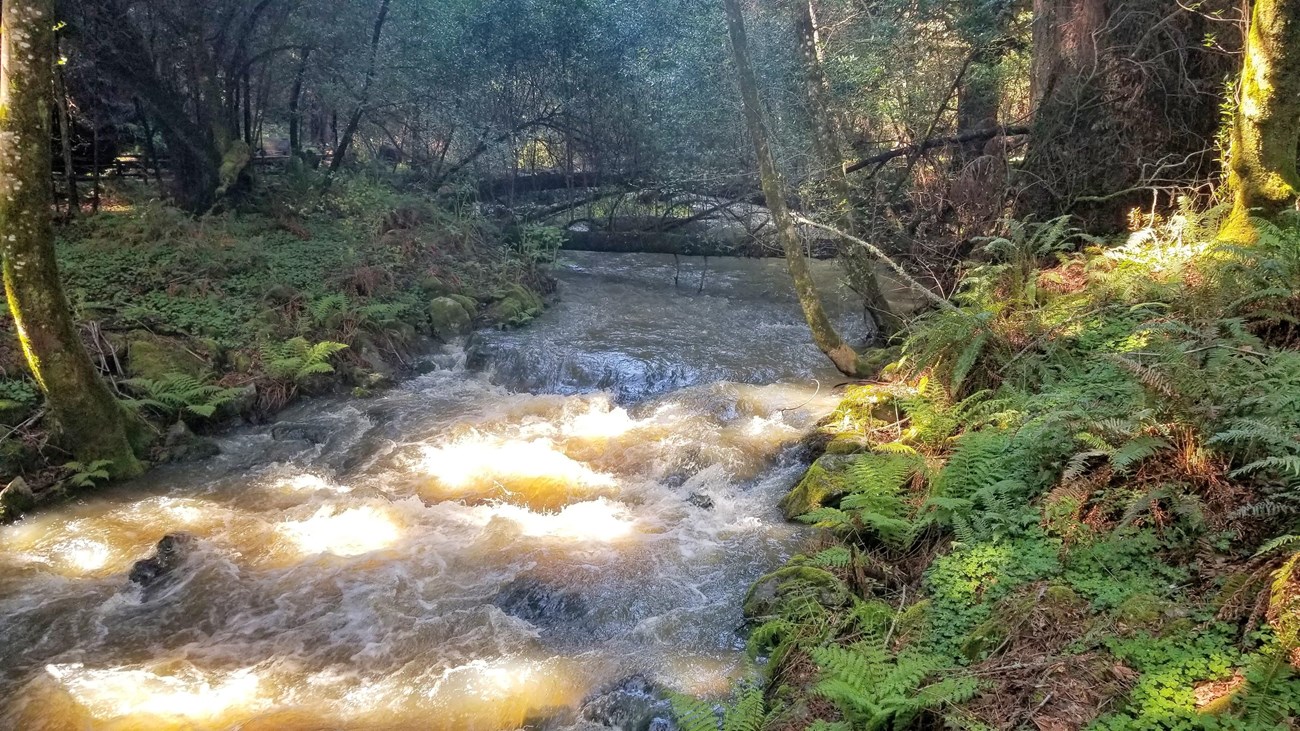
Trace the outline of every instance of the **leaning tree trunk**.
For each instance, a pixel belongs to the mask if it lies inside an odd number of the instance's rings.
[[[53,0],[3,0],[3,24],[5,32],[0,41],[0,233],[4,282],[9,306],[26,360],[47,401],[48,414],[58,439],[82,462],[108,460],[115,477],[131,476],[143,471],[128,441],[127,414],[100,379],[78,335],[61,287],[54,251],[51,214],[49,109],[54,63]]]
[[[366,74],[357,104],[334,151],[329,170],[332,175],[340,169],[369,102],[369,96],[378,71],[378,55],[383,29],[389,10],[390,0],[381,0],[373,28]]]
[[[856,352],[842,340],[826,313],[815,285],[797,233],[794,219],[785,201],[785,190],[770,147],[755,75],[749,55],[743,16],[740,0],[723,0],[739,88],[741,93],[747,127],[755,149],[762,187],[778,237],[784,252],[795,289],[815,342],[843,374],[857,376],[865,371]]]
[[[1235,198],[1227,233],[1248,243],[1259,236],[1249,222],[1252,215],[1272,216],[1293,205],[1300,190],[1300,176],[1297,172],[1297,147],[1300,142],[1300,0],[1256,0],[1248,33],[1230,154],[1230,184]]]
[[[800,0],[797,4],[795,25],[804,62],[805,80],[805,99],[810,118],[815,150],[824,169],[824,181],[838,214],[839,225],[846,233],[857,235],[857,227],[841,144],[841,131],[832,105],[829,80],[825,72],[813,0]],[[858,247],[843,245],[840,254],[851,280],[862,296],[880,337],[887,339],[901,329],[902,323],[884,296],[876,270],[876,262]]]

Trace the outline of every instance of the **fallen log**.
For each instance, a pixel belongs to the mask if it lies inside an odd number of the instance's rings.
[[[564,250],[609,253],[637,253],[670,254],[689,256],[760,256],[762,247],[750,244],[740,245],[700,236],[650,231],[582,231],[570,230],[565,232]]]
[[[972,142],[991,139],[995,137],[1023,135],[1031,133],[1028,126],[1011,126],[1009,127],[998,127],[967,132],[952,136],[928,139],[922,142],[903,146],[861,159],[845,168],[845,173],[853,173],[870,166],[882,164],[896,158],[921,153],[935,148],[960,145]]]

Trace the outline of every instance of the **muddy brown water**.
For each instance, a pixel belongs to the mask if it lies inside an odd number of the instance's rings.
[[[558,269],[560,302],[528,329],[486,333],[428,358],[430,371],[373,400],[311,400],[283,414],[278,423],[222,436],[223,454],[205,462],[159,469],[135,483],[0,528],[0,729],[514,729],[531,722],[546,728],[596,729],[636,722],[591,702],[600,689],[627,677],[695,694],[717,694],[747,672],[739,606],[749,584],[796,549],[800,529],[782,521],[775,503],[804,469],[794,445],[837,402],[830,386],[839,380],[810,342],[780,260],[681,260],[649,255],[567,254]],[[179,530],[197,537],[177,574],[146,592],[126,579],[133,562],[149,555],[160,537]],[[865,326],[829,264],[817,265],[841,327],[861,337]]]

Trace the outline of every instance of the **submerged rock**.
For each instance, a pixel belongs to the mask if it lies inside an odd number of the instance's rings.
[[[196,435],[183,421],[178,421],[167,429],[160,458],[164,462],[180,462],[197,460],[215,456],[221,452],[214,440]]]
[[[331,438],[331,429],[328,425],[304,423],[284,422],[273,426],[271,430],[272,439],[276,441],[304,441],[314,445],[323,444]]]
[[[583,720],[621,731],[676,731],[677,727],[672,721],[673,715],[666,689],[637,673],[593,694],[583,701],[580,714]]]
[[[714,500],[709,495],[702,493],[692,493],[686,500],[687,503],[703,510],[712,510],[715,506]]]
[[[143,589],[147,599],[176,578],[177,569],[183,565],[197,543],[197,539],[192,534],[181,532],[166,535],[157,543],[154,554],[135,563],[129,573],[129,580]]]
[[[530,577],[520,577],[509,583],[497,595],[491,602],[505,613],[543,628],[553,628],[563,625],[571,625],[584,619],[591,610],[585,598],[577,593],[549,586],[537,579]]]
[[[2,490],[0,490],[0,518],[7,520],[13,519],[18,517],[35,506],[36,500],[34,493],[22,477],[17,477]]]

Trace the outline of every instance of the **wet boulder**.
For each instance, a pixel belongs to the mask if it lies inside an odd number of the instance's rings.
[[[672,722],[673,714],[667,690],[639,673],[623,679],[593,694],[583,701],[580,713],[583,720],[621,731],[677,731],[677,726]]]
[[[428,309],[432,329],[435,335],[443,341],[449,341],[457,337],[462,337],[469,334],[472,329],[472,322],[473,314],[458,300],[448,296],[434,298],[430,303]]]
[[[507,614],[524,620],[538,627],[550,629],[580,623],[590,612],[589,604],[581,594],[560,588],[549,586],[536,578],[521,577],[509,582],[491,602]]]
[[[8,520],[15,519],[36,505],[36,499],[34,493],[22,477],[17,477],[2,490],[0,490],[0,519]]]
[[[702,510],[711,510],[715,507],[715,503],[712,497],[704,493],[695,492],[689,495],[685,502]]]
[[[177,421],[166,432],[160,456],[160,461],[167,462],[183,462],[204,459],[220,454],[220,450],[215,441],[209,438],[198,436],[182,421]]]
[[[495,294],[492,302],[487,309],[487,318],[501,327],[512,327],[524,324],[540,314],[544,308],[544,303],[538,295],[519,284],[512,284]]]
[[[271,430],[272,439],[277,442],[290,441],[302,441],[314,445],[324,444],[331,438],[331,429],[328,425],[292,422],[285,422],[274,425]]]
[[[128,577],[130,582],[141,587],[145,593],[146,599],[176,579],[178,571],[192,553],[197,544],[197,539],[191,534],[182,532],[166,534],[157,544],[152,555],[135,563],[130,570]]]
[[[798,485],[780,501],[780,506],[787,519],[794,519],[815,509],[829,504],[843,496],[847,490],[844,477],[844,469],[853,460],[853,456],[827,455],[812,464]]]

